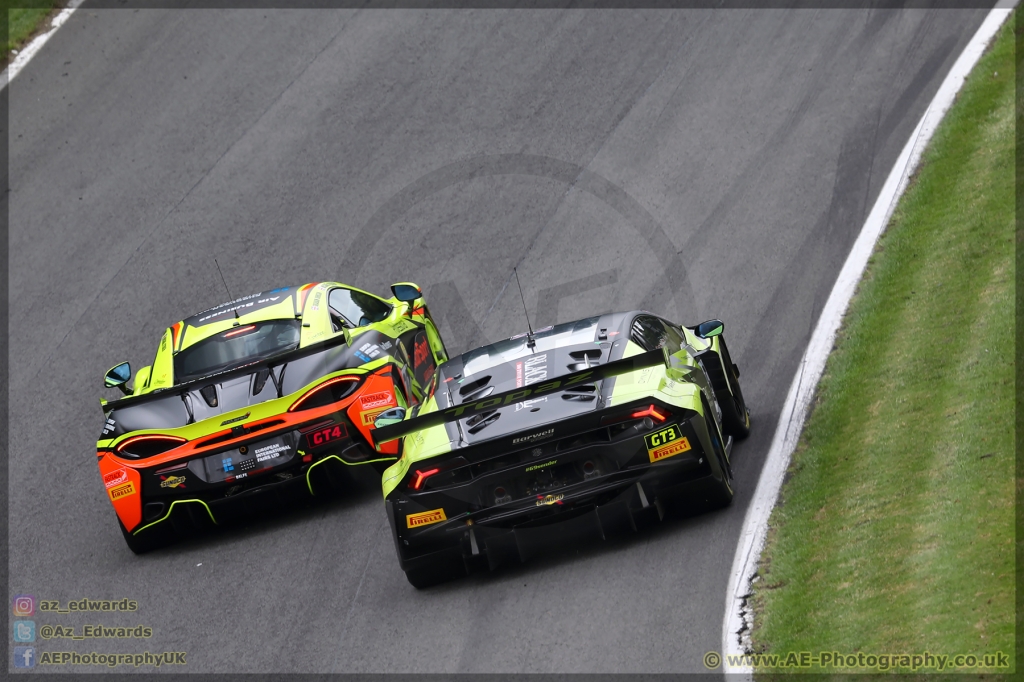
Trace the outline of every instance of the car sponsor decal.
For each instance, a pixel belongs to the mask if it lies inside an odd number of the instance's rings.
[[[214,318],[231,313],[235,311],[258,306],[257,310],[280,299],[280,296],[269,297],[261,299],[257,298],[263,294],[259,293],[237,299],[233,302],[222,304],[210,310],[218,310],[194,320],[196,325],[200,325]],[[220,310],[216,309],[229,305],[228,309]]]
[[[120,469],[104,475],[104,483],[106,488],[109,489],[115,486],[123,483],[128,480],[128,475],[126,469]]]
[[[431,511],[407,515],[407,527],[411,529],[441,522],[447,520],[443,508],[439,508]]]
[[[513,439],[511,444],[528,443],[551,435],[555,432],[553,428],[544,431]]]
[[[361,422],[363,426],[372,426],[374,421],[378,415],[390,408],[386,406],[361,413]]]
[[[407,320],[399,320],[392,324],[392,328],[393,332],[398,335],[403,334],[408,331],[413,330],[417,328],[415,324]]]
[[[180,486],[184,488],[184,484],[186,480],[184,476],[173,476],[165,477],[161,476],[162,480],[160,484],[160,488],[176,488]]]
[[[136,491],[133,482],[129,482],[110,489],[108,493],[112,502],[127,496],[136,494]]]
[[[429,348],[424,333],[419,333],[416,337],[414,345],[414,366],[418,368],[428,360],[429,356]]]
[[[237,422],[242,421],[250,416],[251,412],[247,412],[240,416],[233,418],[228,419],[220,423],[222,427],[223,426],[233,423]]]
[[[667,428],[648,435],[644,437],[648,452],[650,461],[652,463],[671,457],[690,450],[691,446],[687,438],[682,436],[677,425],[672,425]]]
[[[529,357],[523,361],[516,363],[516,388],[532,385],[547,379],[548,375],[547,360],[547,353]],[[515,412],[531,408],[534,404],[547,401],[546,396],[536,399],[517,402],[515,406]]]
[[[366,395],[360,398],[360,404],[365,410],[387,405],[392,405],[394,401],[393,395],[389,392],[379,392]]]
[[[525,472],[530,472],[536,470],[542,469],[553,465],[557,463],[557,460],[552,460],[547,462],[526,467]]]
[[[343,438],[347,436],[347,430],[341,424],[327,427],[308,434],[306,436],[309,447],[314,448]]]
[[[564,494],[555,494],[553,495],[550,494],[546,495],[538,495],[535,506],[548,506],[556,504],[561,504],[564,497]]]
[[[114,431],[116,427],[116,422],[112,417],[108,417],[104,425],[101,435],[106,435]]]
[[[381,351],[379,347],[375,344],[369,342],[364,344],[354,353],[362,362],[368,362],[380,355]]]
[[[260,447],[255,449],[253,453],[255,456],[255,462],[261,462],[276,458],[283,452],[287,452],[290,448],[286,445],[282,443],[278,443]]]

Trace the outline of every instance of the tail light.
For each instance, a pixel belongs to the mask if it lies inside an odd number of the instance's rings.
[[[115,448],[118,455],[134,459],[141,459],[156,456],[179,446],[188,441],[181,437],[166,435],[146,435],[131,437],[120,444]]]
[[[667,420],[673,414],[664,407],[652,405],[641,408],[633,408],[631,412],[616,414],[605,417],[601,420],[603,425],[607,425],[619,423],[647,417],[651,418],[654,422],[661,423]]]
[[[414,472],[414,477],[410,485],[411,488],[415,490],[420,490],[425,480],[429,477],[438,473],[440,471],[439,467],[422,472],[418,470]]]
[[[644,409],[633,413],[632,418],[652,417],[657,422],[664,422],[670,414],[667,410],[660,409],[654,405],[651,405]]]
[[[322,407],[340,401],[352,393],[361,381],[361,376],[346,375],[332,378],[309,390],[288,408],[288,412],[294,412]]]

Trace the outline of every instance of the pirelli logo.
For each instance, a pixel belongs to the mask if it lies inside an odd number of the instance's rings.
[[[433,524],[447,520],[443,508],[415,514],[407,515],[407,526],[409,529]]]
[[[361,422],[363,426],[372,426],[375,420],[380,414],[388,409],[387,407],[383,407],[361,413]]]
[[[136,492],[133,482],[128,482],[128,483],[109,489],[108,491],[111,501],[115,501],[124,497],[132,495]]]
[[[645,440],[651,464],[690,450],[691,446],[687,438],[681,435],[678,425],[673,425],[665,429],[645,436]]]

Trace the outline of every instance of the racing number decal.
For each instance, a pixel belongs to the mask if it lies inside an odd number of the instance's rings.
[[[651,463],[665,459],[690,450],[691,448],[687,438],[682,436],[677,425],[672,425],[667,428],[644,437]]]
[[[407,526],[409,529],[433,524],[447,520],[443,508],[415,514],[407,515]]]

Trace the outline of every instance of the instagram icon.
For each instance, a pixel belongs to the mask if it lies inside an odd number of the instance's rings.
[[[17,595],[12,599],[13,607],[13,615],[18,617],[33,616],[35,609],[35,599],[33,595]]]

